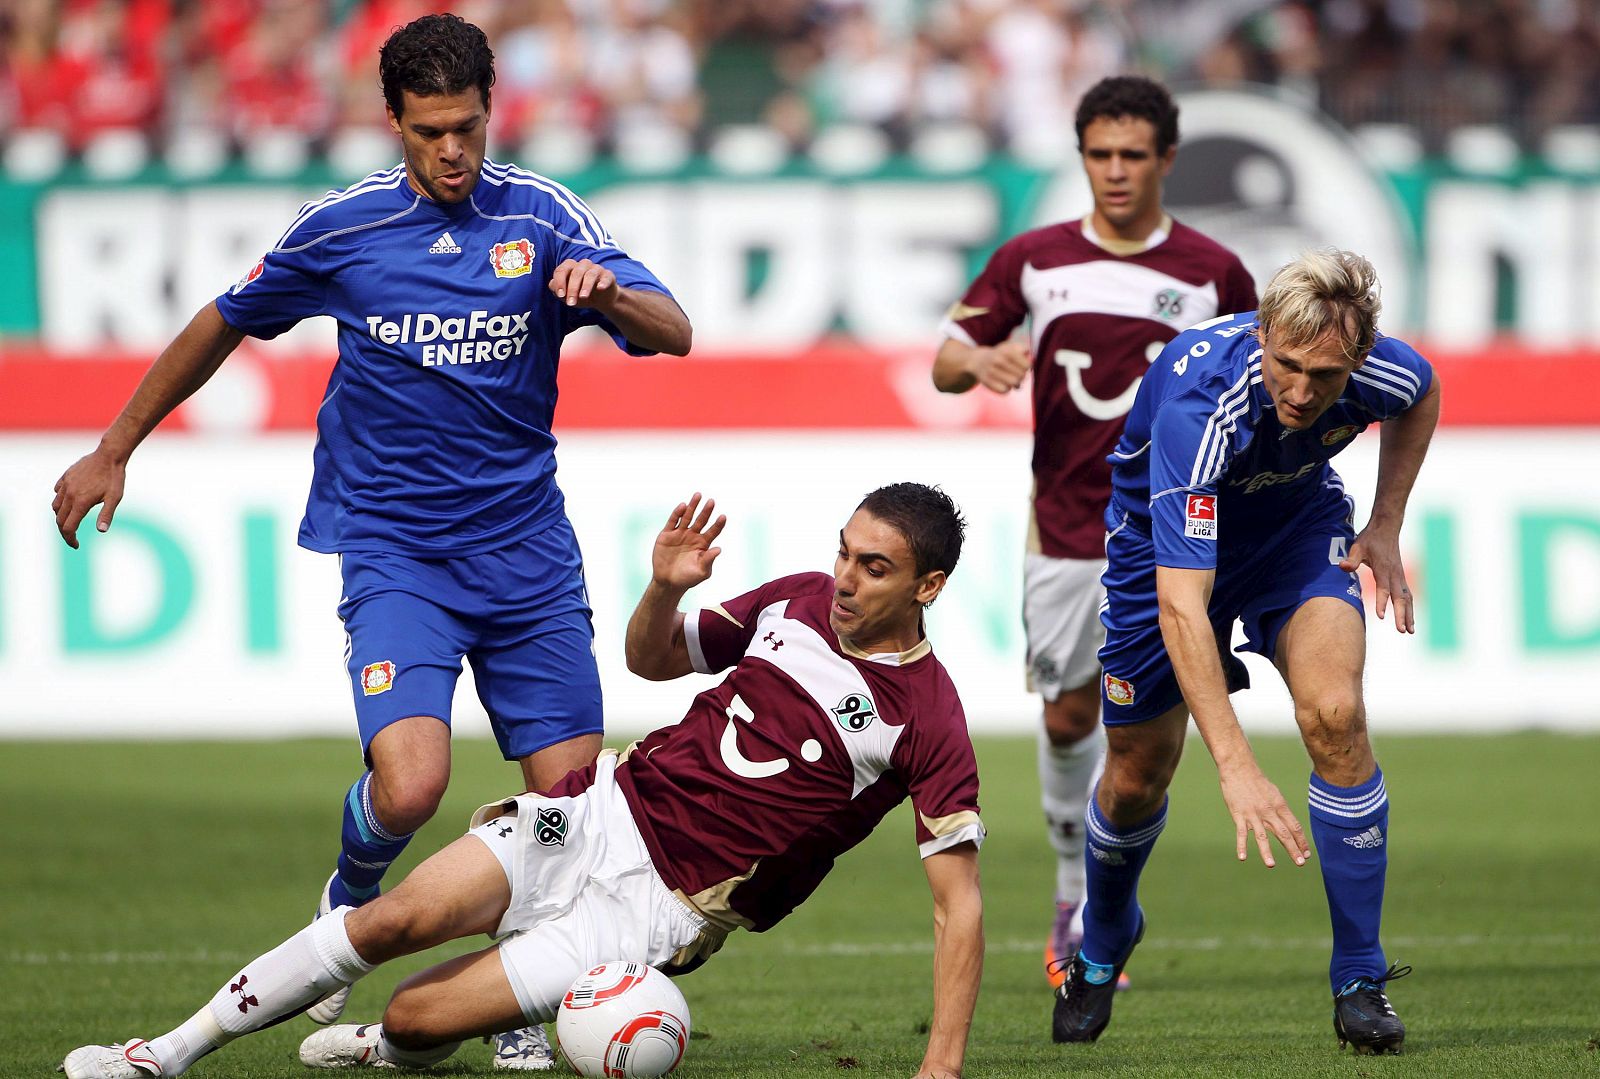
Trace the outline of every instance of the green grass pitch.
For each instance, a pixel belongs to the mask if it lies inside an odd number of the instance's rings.
[[[1048,1039],[1050,1002],[1039,964],[1053,869],[1037,816],[1032,739],[988,739],[978,743],[988,839],[982,854],[988,953],[966,1070],[969,1078],[1082,1074],[1114,1076],[1600,1076],[1600,737],[1529,736],[1385,738],[1378,743],[1393,802],[1386,940],[1390,956],[1417,968],[1391,994],[1410,1031],[1404,1057],[1375,1059],[1337,1052],[1328,1013],[1326,914],[1317,868],[1235,863],[1229,824],[1204,747],[1193,742],[1174,789],[1171,821],[1141,887],[1150,926],[1107,1034],[1094,1046],[1055,1047]],[[196,1009],[243,962],[305,923],[333,858],[340,798],[358,764],[348,741],[209,744],[0,744],[0,1076],[47,1076],[75,1045],[159,1034]],[[706,968],[682,980],[696,1035],[680,1074],[686,1078],[856,1074],[910,1077],[920,1060],[930,1008],[930,906],[904,806],[842,863],[811,902],[765,937],[738,933]],[[396,868],[402,871],[458,833],[472,807],[514,787],[515,773],[486,742],[461,742],[447,805]],[[305,1076],[294,1050],[311,1025],[302,1018],[231,1046],[195,1067],[192,1076]],[[1304,820],[1306,762],[1295,741],[1257,738],[1258,755]],[[397,979],[431,960],[422,957],[380,971],[358,986],[348,1016],[375,1019]],[[486,1074],[490,1053],[474,1042],[436,1073]]]

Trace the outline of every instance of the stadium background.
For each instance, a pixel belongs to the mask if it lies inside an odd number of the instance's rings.
[[[1013,231],[1087,208],[1070,134],[1070,103],[1102,73],[1145,69],[1182,88],[1184,143],[1167,194],[1176,214],[1239,249],[1259,281],[1307,243],[1341,243],[1372,256],[1387,284],[1385,328],[1419,342],[1446,378],[1445,414],[1403,534],[1420,609],[1415,639],[1372,622],[1369,696],[1375,737],[1396,804],[1385,944],[1418,972],[1394,990],[1408,1026],[1407,1076],[1591,1074],[1595,1061],[1600,727],[1600,140],[1600,14],[1579,0],[1332,0],[1322,3],[1020,0],[538,0],[457,5],[495,35],[495,154],[564,179],[678,292],[696,325],[693,357],[629,361],[593,340],[574,341],[562,363],[561,478],[586,552],[612,731],[620,736],[680,715],[688,686],[644,687],[622,670],[621,627],[643,581],[649,541],[667,506],[694,488],[715,493],[732,518],[715,597],[778,572],[829,565],[837,526],[867,488],[902,477],[944,483],[973,518],[968,554],[929,620],[969,707],[984,783],[987,963],[969,1060],[971,1075],[1030,1076],[1083,1067],[1118,1076],[1371,1075],[1387,1065],[1334,1056],[1326,1020],[1327,917],[1317,873],[1236,866],[1213,772],[1198,746],[1173,786],[1174,816],[1141,890],[1154,924],[1111,1032],[1085,1057],[1047,1044],[1039,955],[1051,882],[1031,776],[1036,702],[1022,692],[1019,575],[1028,482],[1027,399],[934,394],[928,376],[939,316],[996,244]],[[138,452],[115,529],[68,552],[49,519],[50,485],[112,418],[155,353],[192,312],[252,266],[302,201],[397,159],[375,86],[374,48],[416,3],[0,0],[0,756],[0,1073],[46,1075],[74,1044],[153,1033],[302,922],[331,856],[339,796],[356,768],[332,560],[293,547],[333,335],[318,325],[242,350]],[[899,817],[849,855],[810,902],[764,940],[740,936],[685,984],[699,1033],[684,1075],[911,1074],[927,1031],[927,892]],[[1238,699],[1267,772],[1297,806],[1306,765],[1275,675],[1257,665],[1257,689]],[[457,835],[465,814],[515,774],[484,743],[460,747],[448,799],[394,875]],[[301,1021],[266,1032],[201,1065],[206,1075],[296,1076]],[[358,988],[351,1015],[370,1019],[393,984],[437,955],[386,966]],[[1354,492],[1372,489],[1374,436],[1338,459]],[[482,733],[481,711],[464,689],[457,728]],[[455,1072],[486,1068],[487,1049],[468,1045]]]
[[[940,314],[998,242],[1022,228],[1084,212],[1088,195],[1072,150],[1070,102],[1103,73],[1145,68],[1183,88],[1183,146],[1167,195],[1176,214],[1240,250],[1259,282],[1305,245],[1333,242],[1373,257],[1386,283],[1385,329],[1421,343],[1448,386],[1442,427],[1413,501],[1404,539],[1421,601],[1417,639],[1373,632],[1374,721],[1384,729],[1600,728],[1590,675],[1600,657],[1600,183],[1600,24],[1593,5],[1404,2],[1087,4],[1045,0],[544,3],[460,3],[491,32],[499,56],[492,152],[560,178],[590,200],[616,237],[674,287],[696,324],[691,358],[633,361],[588,338],[573,341],[562,364],[561,478],[586,550],[612,729],[636,732],[677,714],[682,688],[642,685],[623,670],[620,639],[663,509],[694,488],[714,493],[731,516],[718,594],[787,569],[828,566],[837,522],[877,482],[908,477],[945,484],[973,519],[969,552],[931,627],[980,731],[1027,730],[1037,708],[1020,683],[1019,559],[1026,522],[1027,396],[939,396],[927,378]],[[25,2],[7,6],[0,121],[0,438],[6,463],[0,511],[0,732],[7,735],[248,736],[349,732],[334,561],[293,547],[333,330],[313,322],[272,343],[249,343],[138,452],[116,528],[73,554],[56,540],[46,509],[53,480],[113,416],[153,356],[195,310],[250,267],[302,201],[395,159],[375,85],[375,47],[389,27],[426,8],[411,2]],[[1242,710],[1253,727],[1288,729],[1278,680],[1264,669]],[[1339,459],[1358,501],[1371,489],[1375,438]],[[463,729],[483,730],[478,704],[463,686]]]

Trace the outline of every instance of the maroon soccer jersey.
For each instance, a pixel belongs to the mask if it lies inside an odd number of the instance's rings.
[[[1212,317],[1255,309],[1256,297],[1251,277],[1235,255],[1197,231],[1174,221],[1135,253],[1119,255],[1100,245],[1080,220],[1025,232],[1000,247],[943,324],[943,335],[982,347],[1003,342],[1025,318],[1029,319],[1033,359],[1034,451],[1034,513],[1040,552],[1056,558],[1096,559],[1104,557],[1104,512],[1110,493],[1110,467],[1106,458],[1115,445],[1144,371],[1168,341],[1183,329]]]
[[[842,647],[827,621],[835,583],[828,574],[810,573],[775,580],[730,602],[687,616],[685,630],[694,667],[705,674],[734,668],[718,686],[698,695],[681,723],[657,730],[632,749],[616,774],[659,874],[716,922],[765,931],[813,892],[838,856],[864,838],[890,809],[909,796],[916,812],[916,840],[924,857],[965,841],[982,842],[975,757],[955,686],[925,641],[908,653],[868,656]]]

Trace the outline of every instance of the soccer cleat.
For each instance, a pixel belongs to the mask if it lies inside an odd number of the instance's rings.
[[[493,1064],[494,1069],[544,1071],[552,1069],[555,1064],[555,1057],[543,1027],[536,1025],[492,1035],[494,1051]]]
[[[1109,976],[1090,981],[1090,970],[1080,951],[1071,957],[1065,968],[1065,980],[1055,994],[1052,1022],[1052,1037],[1055,1042],[1094,1042],[1109,1023],[1118,980],[1128,959],[1143,937],[1145,930],[1145,921],[1141,910],[1138,929],[1128,954],[1112,967]]]
[[[302,1041],[299,1051],[299,1059],[306,1067],[324,1069],[355,1067],[396,1068],[396,1066],[378,1055],[378,1046],[382,1033],[381,1024],[372,1023],[360,1025],[349,1024],[329,1026],[308,1036]]]
[[[1334,997],[1333,1024],[1342,1050],[1348,1042],[1357,1055],[1401,1054],[1405,1035],[1405,1027],[1396,1014],[1383,989],[1386,982],[1411,974],[1412,967],[1394,964],[1377,978],[1359,977],[1346,982]]]
[[[1058,988],[1065,982],[1066,968],[1077,951],[1081,942],[1082,926],[1080,904],[1058,902],[1052,928],[1045,947],[1044,964],[1047,980],[1052,988]],[[1127,990],[1132,985],[1129,976],[1124,972],[1118,976],[1116,988],[1118,992]]]
[[[307,1009],[305,1013],[314,1023],[325,1026],[336,1023],[341,1016],[348,1002],[352,987],[347,985],[340,988]],[[337,870],[328,880],[319,898],[316,917],[320,918],[334,909],[331,896],[331,889],[337,877]]]
[[[125,1044],[83,1046],[69,1053],[57,1070],[65,1073],[68,1079],[144,1079],[163,1076],[163,1071],[144,1039],[134,1039]]]

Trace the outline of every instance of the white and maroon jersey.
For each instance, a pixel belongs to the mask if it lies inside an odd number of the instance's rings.
[[[1110,495],[1110,454],[1145,371],[1164,345],[1185,328],[1216,316],[1255,309],[1254,283],[1236,255],[1199,232],[1171,220],[1137,248],[1098,239],[1085,218],[1025,232],[1000,247],[940,328],[944,336],[983,347],[1003,342],[1026,317],[1029,321],[1033,360],[1034,452],[1034,513],[1038,551],[1055,558],[1099,559],[1104,556],[1104,511]]]
[[[813,892],[839,856],[862,840],[890,809],[909,796],[915,811],[915,837],[923,857],[965,842],[982,842],[975,757],[955,686],[925,640],[909,652],[868,656],[842,645],[828,623],[835,582],[827,574],[808,573],[775,580],[729,602],[687,616],[685,630],[694,669],[707,674],[734,668],[718,686],[698,695],[681,723],[655,731],[632,749],[616,774],[659,874],[717,923],[765,931]]]

